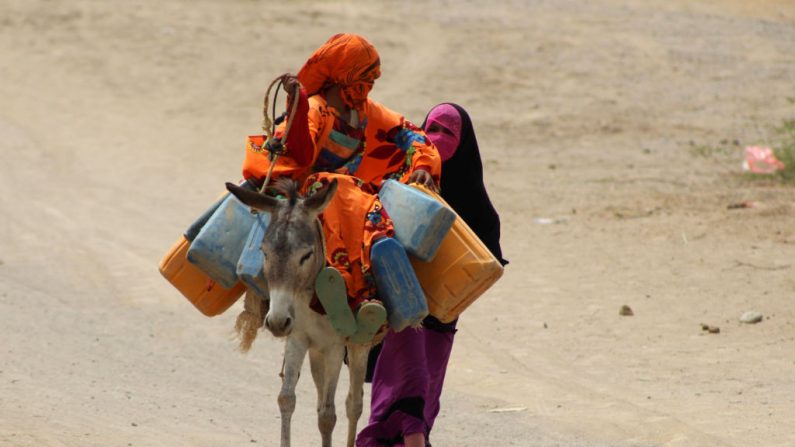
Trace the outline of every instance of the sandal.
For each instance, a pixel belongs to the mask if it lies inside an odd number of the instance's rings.
[[[371,342],[378,331],[386,322],[387,313],[385,308],[379,301],[370,301],[362,304],[357,311],[356,320],[357,328],[355,333],[349,337],[349,342],[360,344]]]
[[[324,308],[333,328],[340,334],[345,337],[350,336],[356,332],[357,328],[357,323],[352,312],[349,308],[345,282],[339,271],[332,267],[325,267],[318,275],[315,282],[315,290],[319,300]]]

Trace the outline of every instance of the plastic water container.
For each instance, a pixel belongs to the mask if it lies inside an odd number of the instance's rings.
[[[269,291],[266,279],[264,275],[264,254],[261,249],[262,242],[270,220],[270,213],[258,213],[252,226],[240,257],[237,264],[236,271],[238,277],[242,283],[261,297],[265,298],[269,297]]]
[[[192,223],[184,233],[185,238],[190,242],[194,240],[201,230],[207,223],[212,216],[231,193],[225,192],[220,195],[218,199]]]
[[[429,262],[414,258],[410,259],[417,277],[425,293],[430,314],[445,323],[453,321],[502,276],[504,268],[463,220],[457,215],[450,232],[444,237],[434,259]],[[439,196],[418,184],[416,187],[448,206]]]
[[[251,212],[249,207],[240,202],[235,196],[229,194],[199,232],[187,253],[188,260],[225,288],[231,288],[238,282],[237,267],[244,246],[256,218]]]
[[[399,242],[392,238],[383,238],[371,246],[371,263],[379,296],[384,303],[387,312],[389,325],[394,331],[398,332],[410,326],[417,326],[428,314],[428,308],[424,293],[405,251]]]
[[[185,236],[181,236],[177,242],[171,247],[162,259],[159,265],[159,272],[178,290],[202,313],[207,316],[213,316],[221,314],[234,304],[245,291],[245,286],[239,282],[229,289],[223,287],[187,260],[187,253],[192,243]]]
[[[429,261],[433,259],[443,239],[453,224],[456,217],[454,212],[433,198],[413,187],[393,180],[387,180],[382,186],[379,195],[384,207],[394,224],[395,237],[402,245],[408,253],[424,261]]]

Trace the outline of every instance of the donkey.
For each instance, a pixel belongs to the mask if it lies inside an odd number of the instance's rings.
[[[308,351],[312,376],[318,393],[317,408],[319,429],[323,447],[331,447],[332,433],[336,423],[335,394],[340,372],[347,348],[350,382],[346,403],[348,423],[347,446],[354,447],[357,424],[362,412],[363,385],[370,344],[346,344],[346,340],[334,330],[328,318],[312,310],[309,306],[313,295],[315,279],[325,264],[325,247],[321,224],[317,217],[333,198],[337,188],[336,180],[307,198],[298,197],[298,184],[289,179],[275,184],[286,196],[288,200],[281,200],[227,183],[227,189],[245,204],[255,209],[270,213],[271,217],[261,248],[265,255],[264,270],[270,293],[269,309],[264,317],[264,324],[275,337],[286,337],[281,391],[277,399],[281,414],[281,447],[290,447],[291,418],[296,404],[295,388],[304,359]],[[253,303],[252,297],[246,296],[246,312],[260,313],[264,303]],[[249,347],[263,321],[259,315],[259,322],[249,323]],[[240,346],[246,348],[246,333]],[[241,321],[239,317],[237,329],[241,332]]]

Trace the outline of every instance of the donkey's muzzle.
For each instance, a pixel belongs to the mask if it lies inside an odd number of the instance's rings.
[[[294,320],[290,317],[280,318],[272,318],[268,314],[265,319],[265,325],[272,334],[277,337],[284,337],[290,334],[293,327]]]

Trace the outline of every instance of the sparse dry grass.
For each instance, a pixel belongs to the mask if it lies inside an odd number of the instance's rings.
[[[773,144],[773,149],[777,158],[784,163],[785,168],[776,174],[786,183],[795,184],[795,119],[790,119],[782,122],[780,126],[775,129],[775,141]]]

